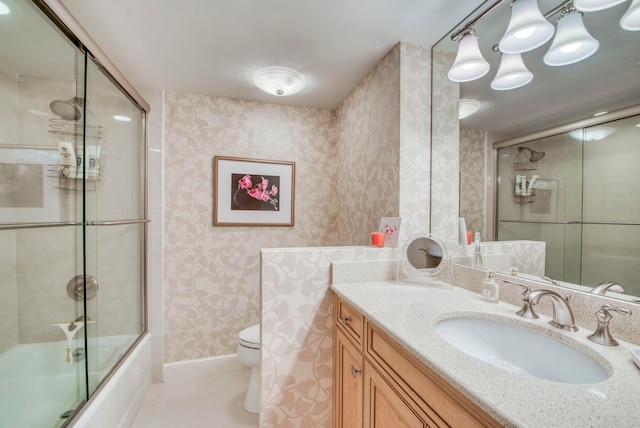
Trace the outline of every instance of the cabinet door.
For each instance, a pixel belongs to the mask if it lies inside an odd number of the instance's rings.
[[[393,389],[385,379],[365,360],[364,381],[364,423],[363,427],[370,428],[414,428],[437,427],[420,408],[407,397]]]
[[[338,328],[334,328],[334,428],[355,428],[362,427],[363,381],[362,365],[363,363],[363,356],[342,332]]]

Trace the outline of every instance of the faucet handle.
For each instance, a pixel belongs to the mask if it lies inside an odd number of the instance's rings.
[[[632,311],[628,309],[622,307],[614,306],[608,303],[607,303],[601,307],[601,311],[603,311],[606,313],[610,311],[613,311],[623,315],[632,315]]]
[[[611,311],[624,315],[631,315],[632,311],[625,308],[611,305],[607,303],[602,306],[595,314],[598,320],[598,325],[594,333],[588,336],[588,339],[596,343],[606,346],[618,346],[619,344],[610,333],[609,328],[609,322],[612,318]]]
[[[531,289],[529,286],[508,280],[504,280],[505,283],[516,285],[524,289],[522,293],[523,297],[523,306],[516,314],[521,317],[528,319],[536,319],[540,317],[537,314],[533,309],[533,306],[528,299]]]

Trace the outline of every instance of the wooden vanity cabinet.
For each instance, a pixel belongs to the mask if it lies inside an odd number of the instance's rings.
[[[501,425],[377,327],[336,295],[334,301],[336,311],[334,333],[334,390],[333,394],[334,428],[377,428],[450,427],[500,427]],[[352,318],[345,323],[345,315]]]

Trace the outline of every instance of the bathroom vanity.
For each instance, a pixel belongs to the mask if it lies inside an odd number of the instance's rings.
[[[536,427],[575,427],[600,426],[603,420],[613,426],[635,426],[640,418],[640,410],[637,405],[640,395],[640,371],[631,360],[630,348],[637,346],[623,341],[618,347],[601,346],[586,340],[592,330],[581,327],[577,332],[563,332],[548,325],[549,317],[542,315],[536,320],[525,320],[515,315],[519,307],[508,303],[488,304],[477,293],[457,287],[452,290],[406,285],[388,281],[333,284],[334,300],[334,366],[333,427],[422,427],[443,426],[462,427],[487,426]],[[452,317],[478,317],[523,326],[570,346],[594,361],[604,370],[606,380],[590,383],[552,381],[503,369],[473,357],[451,345],[436,333],[435,324]],[[549,368],[553,371],[554,361],[547,361]]]
[[[497,427],[501,425],[432,370],[342,299],[336,295],[334,301],[335,314],[334,347],[334,427],[442,427],[451,426],[480,427],[484,426]]]

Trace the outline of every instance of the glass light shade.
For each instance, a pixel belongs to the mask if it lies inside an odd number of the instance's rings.
[[[585,59],[594,54],[599,49],[599,42],[589,34],[584,25],[581,12],[572,12],[562,17],[558,20],[556,33],[553,41],[549,49],[544,56],[543,61],[550,66],[561,66],[575,63]]]
[[[306,80],[302,74],[296,70],[292,68],[284,66],[267,66],[255,72],[253,79],[254,83],[259,89],[272,95],[281,96],[288,96],[300,92],[305,86]]]
[[[463,119],[470,116],[479,110],[480,106],[479,102],[475,100],[469,99],[459,99],[459,119]]]
[[[490,67],[489,63],[485,60],[480,51],[477,36],[469,34],[464,36],[459,42],[457,55],[453,65],[448,73],[448,77],[451,81],[458,82],[466,82],[478,79],[488,73]]]
[[[627,0],[574,0],[574,4],[575,8],[581,11],[588,12],[598,11],[606,9],[617,5]]]
[[[614,127],[599,126],[586,128],[574,130],[569,133],[570,137],[577,140],[590,141],[596,141],[601,140],[607,137],[612,134],[616,131]]]
[[[633,1],[626,13],[623,16],[620,21],[620,25],[624,30],[631,31],[640,31],[640,0],[633,0]]]
[[[554,30],[554,26],[546,20],[540,11],[536,0],[515,0],[512,6],[511,18],[507,29],[499,43],[499,48],[502,53],[513,54],[526,52],[534,49],[545,43],[553,36]]]
[[[526,67],[520,54],[502,54],[500,65],[496,75],[491,83],[491,87],[495,90],[509,90],[521,87],[529,83],[533,79],[533,75]]]
[[[9,7],[7,5],[0,1],[0,15],[7,15],[11,12]]]

